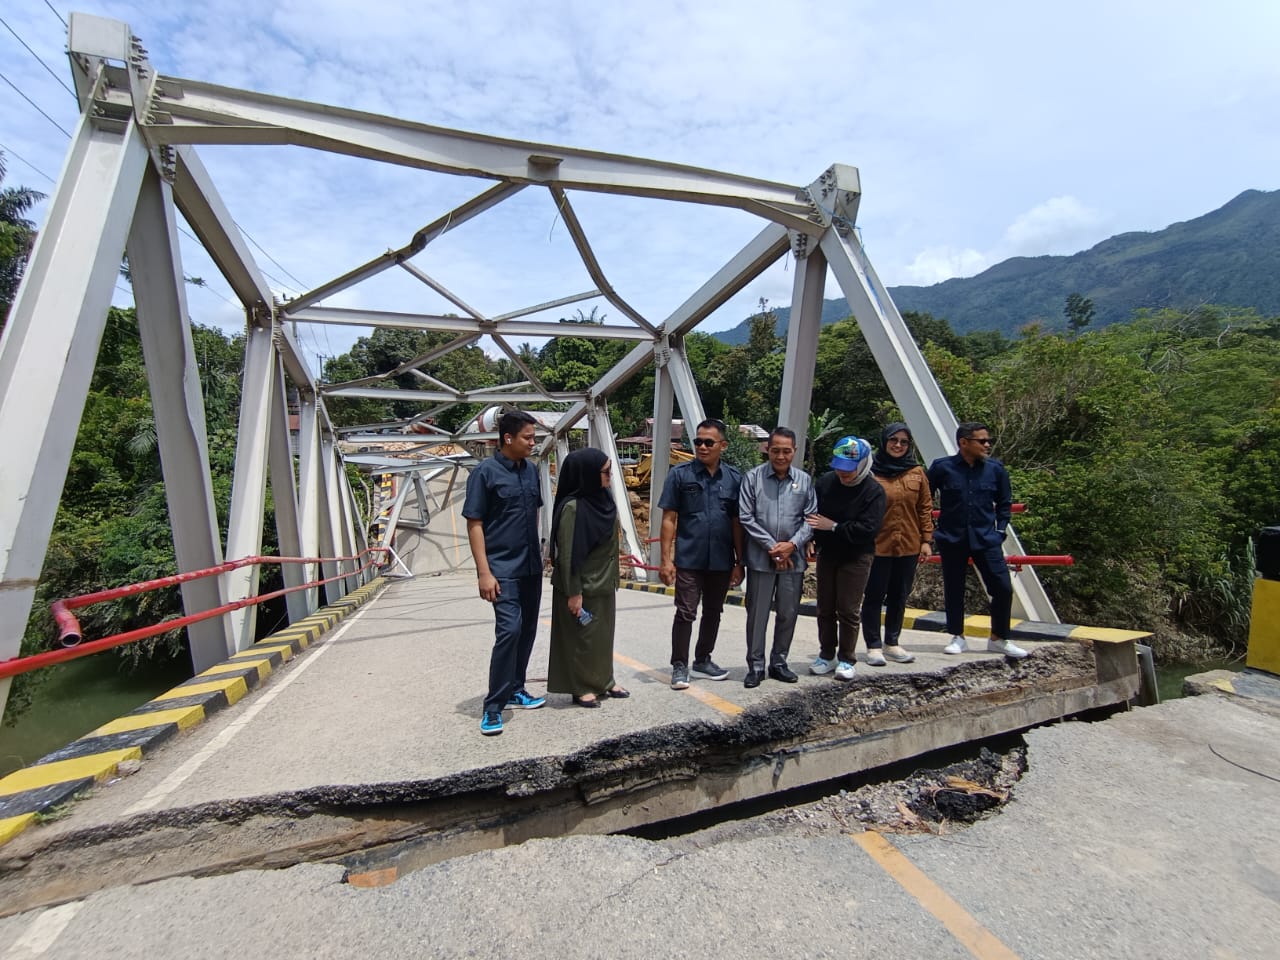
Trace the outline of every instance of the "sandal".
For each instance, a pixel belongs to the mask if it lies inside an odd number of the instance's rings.
[[[615,686],[607,691],[607,695],[611,698],[620,699],[625,699],[631,697],[631,692],[619,686]]]
[[[588,699],[584,696],[573,695],[573,704],[586,708],[599,708],[601,704],[599,699],[593,695],[586,695],[592,698]]]

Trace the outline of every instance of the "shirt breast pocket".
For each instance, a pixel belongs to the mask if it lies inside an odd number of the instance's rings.
[[[721,495],[719,499],[722,512],[726,517],[733,518],[737,518],[739,514],[739,502],[737,496],[729,496]]]
[[[683,509],[690,513],[701,513],[704,508],[704,491],[699,483],[683,483],[680,488],[680,496]]]

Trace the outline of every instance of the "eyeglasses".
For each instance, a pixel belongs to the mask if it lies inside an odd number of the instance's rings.
[[[979,438],[971,437],[963,438],[971,442],[989,446],[993,445],[995,441],[994,437]]]
[[[709,438],[695,438],[692,442],[695,447],[711,447],[716,445],[719,441]]]
[[[907,445],[910,443],[909,439],[905,438],[890,437],[886,442],[887,445]]]

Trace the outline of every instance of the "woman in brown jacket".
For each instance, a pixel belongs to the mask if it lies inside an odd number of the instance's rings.
[[[876,541],[876,554],[867,584],[861,614],[863,635],[868,649],[867,662],[873,666],[885,666],[886,659],[901,663],[910,663],[916,658],[899,645],[907,598],[911,590],[917,565],[932,554],[933,510],[932,495],[924,469],[917,463],[912,453],[912,438],[906,423],[896,422],[885,427],[881,435],[880,449],[875,455],[871,471],[886,493],[885,517]],[[880,633],[880,612],[884,604],[884,638]]]

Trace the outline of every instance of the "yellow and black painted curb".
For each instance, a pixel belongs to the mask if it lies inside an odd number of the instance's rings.
[[[1149,632],[1100,627],[1021,620],[1011,620],[1011,640],[1051,641],[1076,640],[1087,644],[1095,642],[1111,643],[1142,639],[1152,636]],[[902,626],[906,629],[946,633],[946,613],[907,608]],[[990,617],[977,615],[965,617],[965,635],[986,639],[990,634]],[[674,596],[674,588],[658,583],[643,583],[632,581],[620,581],[621,588],[670,596]],[[725,599],[726,606],[746,606],[745,593],[740,590],[730,590]],[[817,607],[815,601],[806,601],[801,603],[800,614],[806,616],[817,616]]]
[[[179,732],[203,722],[210,714],[236,703],[252,689],[266,682],[274,670],[305,649],[371,599],[386,582],[380,576],[332,604],[245,649],[135,709],[132,713],[106,724],[26,767],[0,779],[0,845],[7,842],[52,808],[70,800],[94,784],[115,775],[121,763],[139,759]]]

